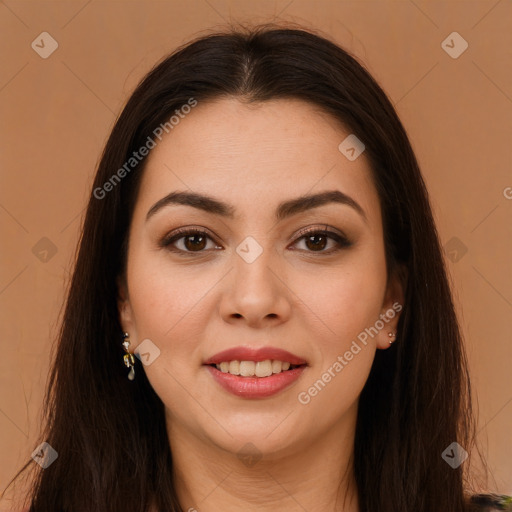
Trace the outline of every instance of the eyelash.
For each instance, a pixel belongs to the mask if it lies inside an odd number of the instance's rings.
[[[295,243],[309,236],[316,235],[321,235],[333,239],[339,246],[328,250],[314,251],[305,251],[314,254],[328,255],[339,251],[344,248],[350,247],[353,244],[344,236],[329,230],[326,224],[324,229],[314,228],[304,228],[299,231]],[[199,254],[206,252],[208,250],[192,251],[184,250],[171,247],[174,242],[195,234],[204,235],[216,243],[212,236],[210,236],[208,232],[203,229],[193,228],[181,228],[162,239],[159,245],[163,248],[165,248],[182,256],[188,256],[196,253]]]

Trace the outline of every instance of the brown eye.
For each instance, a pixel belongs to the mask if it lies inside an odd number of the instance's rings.
[[[309,235],[305,237],[306,246],[310,249],[314,251],[318,250],[322,250],[326,247],[327,243],[329,237],[328,237],[323,234],[319,233],[317,234]]]
[[[297,242],[304,240],[304,244],[306,248],[306,252],[312,252],[329,254],[352,245],[352,243],[345,237],[332,231],[313,229],[307,229],[298,233],[301,235]],[[334,241],[334,245],[325,250],[329,242],[329,240]]]
[[[206,245],[206,241],[207,237],[200,234],[192,234],[184,237],[184,245],[186,249],[191,251],[200,250],[204,249]]]
[[[208,241],[213,241],[213,239],[204,231],[196,229],[185,229],[164,238],[161,242],[160,246],[181,254],[206,252]],[[213,244],[213,248],[220,248],[214,242]]]

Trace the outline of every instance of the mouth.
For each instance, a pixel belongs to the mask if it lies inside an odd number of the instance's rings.
[[[294,384],[301,376],[308,366],[307,361],[287,351],[274,347],[265,347],[255,348],[239,346],[219,353],[211,357],[203,363],[215,382],[227,392],[239,398],[250,399],[264,399],[275,395]]]
[[[262,378],[269,377],[273,375],[291,371],[297,368],[305,366],[307,364],[293,364],[288,361],[274,360],[268,359],[262,361],[240,360],[223,361],[219,363],[212,363],[207,366],[215,368],[223,373],[228,373],[232,375],[249,378],[253,377]]]

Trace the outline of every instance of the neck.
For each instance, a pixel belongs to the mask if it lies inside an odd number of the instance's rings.
[[[288,447],[280,453],[258,454],[253,458],[239,456],[193,434],[187,429],[174,425],[168,429],[176,478],[175,483],[182,509],[191,512],[229,512],[243,510],[249,512],[263,512],[281,510],[292,512],[326,512],[359,512],[356,487],[352,465],[354,435],[353,420],[350,427],[339,425],[322,435],[299,447]]]

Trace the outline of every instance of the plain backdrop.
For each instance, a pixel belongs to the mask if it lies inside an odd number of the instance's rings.
[[[192,0],[184,1],[7,1],[0,3],[0,160],[1,164],[0,199],[1,264],[0,275],[1,342],[0,373],[0,491],[32,453],[39,430],[41,406],[59,317],[84,210],[99,157],[117,115],[140,78],[165,55],[192,38],[227,26],[231,22],[292,22],[321,31],[361,59],[392,100],[409,135],[429,189],[465,339],[478,409],[478,441],[484,448],[494,480],[489,480],[489,489],[512,495],[512,333],[512,164],[512,4],[509,0],[449,1]]]

